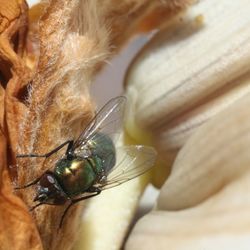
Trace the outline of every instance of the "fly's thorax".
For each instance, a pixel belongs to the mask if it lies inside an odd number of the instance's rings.
[[[55,167],[54,172],[58,179],[63,189],[68,196],[73,197],[85,192],[91,187],[98,177],[93,167],[91,162],[88,160],[80,157],[76,157],[72,159],[61,159],[57,162]]]
[[[91,144],[90,146],[87,142],[87,144],[84,144],[74,150],[74,154],[81,157],[82,158],[87,158],[91,156]]]
[[[116,159],[116,154],[115,147],[112,140],[108,136],[101,133],[97,133],[93,138],[86,143],[74,150],[74,155],[71,159],[66,157],[61,159],[57,162],[55,167],[54,172],[58,179],[63,189],[68,196],[73,197],[85,192],[98,181],[107,176],[111,169],[114,167]]]

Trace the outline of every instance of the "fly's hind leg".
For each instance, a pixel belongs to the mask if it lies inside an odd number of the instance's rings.
[[[93,186],[91,187],[90,187],[85,191],[88,193],[96,193],[100,194],[101,193],[101,189],[97,187]],[[80,197],[79,199],[81,199]]]

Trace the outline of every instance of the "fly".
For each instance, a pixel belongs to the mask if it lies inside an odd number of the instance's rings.
[[[76,140],[68,140],[51,151],[45,154],[40,155],[36,154],[25,154],[17,155],[17,158],[34,157],[39,157],[48,158],[67,145],[65,154],[61,158],[56,160],[53,170],[47,170],[39,177],[33,181],[21,187],[15,189],[21,189],[36,185],[37,187],[36,195],[33,201],[38,203],[31,208],[32,210],[43,204],[54,205],[63,205],[69,202],[61,217],[60,226],[61,227],[68,210],[72,205],[100,194],[104,190],[117,186],[134,178],[148,171],[154,164],[156,156],[155,150],[151,147],[141,145],[117,146],[115,142],[121,131],[123,122],[126,99],[123,95],[110,100],[96,115]]]

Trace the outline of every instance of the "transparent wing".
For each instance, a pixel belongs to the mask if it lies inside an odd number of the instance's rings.
[[[120,133],[122,126],[124,115],[125,109],[126,99],[124,96],[120,96],[110,100],[107,104],[106,103],[100,111],[99,111],[75,142],[73,148],[75,149],[82,145],[86,144],[89,140],[93,138],[98,131],[107,135],[114,141],[115,141],[115,137]]]
[[[107,177],[106,181],[103,183],[98,183],[96,186],[103,190],[117,186],[141,175],[153,167],[157,155],[155,150],[151,147],[139,145],[135,145],[131,146],[126,146],[117,148],[116,155],[117,158],[115,167],[111,170]]]

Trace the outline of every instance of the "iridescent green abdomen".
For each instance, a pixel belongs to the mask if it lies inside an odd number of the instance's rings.
[[[78,158],[71,160],[66,159],[62,159],[58,161],[55,167],[54,172],[57,177],[58,180],[63,189],[68,196],[73,197],[78,195],[86,191],[95,181],[97,177],[95,172],[93,170],[91,163],[84,159]]]
[[[97,133],[92,140],[89,141],[89,146],[91,149],[92,154],[91,158],[95,161],[95,163],[97,166],[98,170],[102,169],[105,172],[106,176],[115,165],[116,161],[116,152],[114,144],[110,137],[104,134],[98,133]]]

